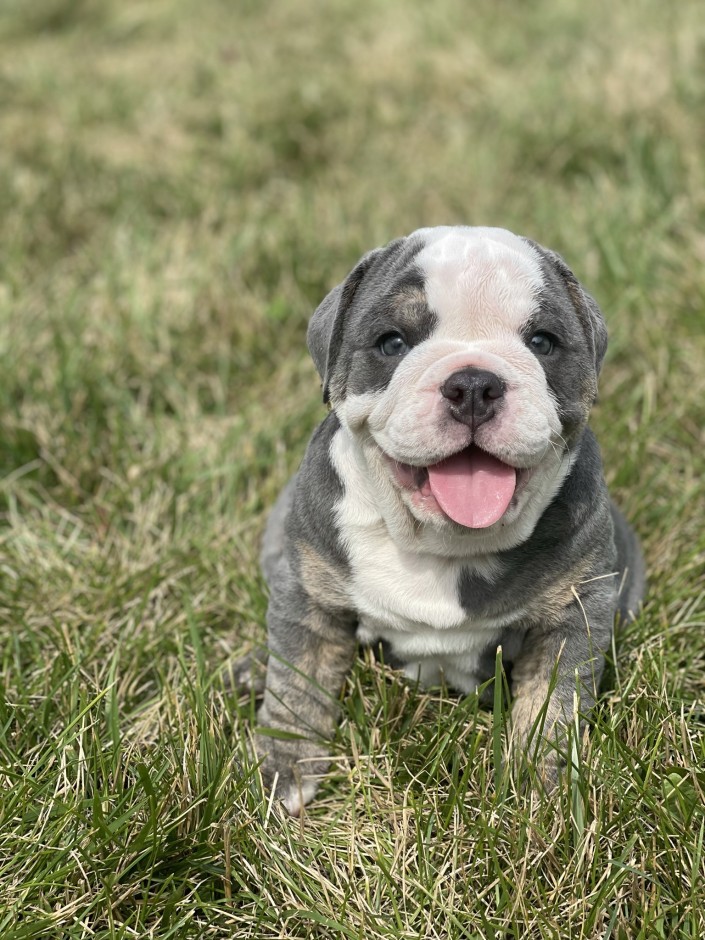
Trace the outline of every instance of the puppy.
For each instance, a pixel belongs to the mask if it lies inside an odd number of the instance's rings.
[[[510,232],[495,228],[441,227],[423,229],[364,255],[342,284],[332,290],[311,317],[307,342],[332,410],[314,433],[300,468],[275,505],[264,536],[263,569],[270,588],[268,658],[259,722],[281,736],[259,736],[263,774],[293,815],[312,798],[329,763],[326,742],[335,729],[339,693],[358,644],[383,642],[407,675],[427,686],[444,681],[467,694],[493,676],[498,645],[511,678],[513,700],[511,746],[522,751],[540,735],[560,744],[573,717],[576,689],[582,713],[593,704],[617,611],[625,618],[638,608],[645,580],[637,539],[608,497],[597,443],[587,424],[608,339],[601,310],[557,254]],[[560,748],[544,748],[540,767],[549,786],[556,778]],[[255,681],[250,661],[234,667],[241,686]]]

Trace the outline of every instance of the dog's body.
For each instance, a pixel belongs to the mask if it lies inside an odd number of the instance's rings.
[[[512,673],[514,747],[525,745],[545,704],[544,734],[559,738],[571,718],[576,687],[584,710],[592,704],[618,609],[625,617],[638,606],[644,584],[637,540],[607,496],[597,443],[586,425],[607,340],[602,314],[557,255],[501,229],[456,228],[424,229],[368,254],[315,311],[309,329],[309,347],[333,410],[314,433],[302,465],[273,510],[265,536],[263,566],[270,587],[269,660],[260,723],[304,738],[263,738],[264,771],[292,813],[311,798],[327,765],[325,738],[334,730],[337,697],[357,644],[385,641],[396,663],[424,684],[437,684],[442,678],[462,692],[471,692],[494,675],[497,646]]]

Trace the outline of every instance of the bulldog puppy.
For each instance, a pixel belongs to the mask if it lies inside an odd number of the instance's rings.
[[[312,798],[329,762],[326,740],[334,731],[341,688],[358,644],[385,642],[396,663],[425,686],[445,682],[468,694],[494,675],[497,646],[512,677],[511,748],[523,750],[542,735],[560,744],[573,715],[576,689],[582,713],[593,704],[617,611],[626,618],[638,607],[645,579],[636,538],[608,497],[597,443],[587,424],[608,339],[603,315],[559,256],[529,240],[497,228],[443,227],[421,229],[364,256],[344,281],[325,298],[309,322],[308,345],[332,410],[314,433],[300,469],[276,502],[264,537],[263,568],[270,588],[268,658],[259,723],[285,735],[257,737],[265,778],[294,815]],[[543,748],[542,771],[549,785],[556,778],[559,748]],[[245,686],[254,680],[250,661],[236,667],[236,680]]]

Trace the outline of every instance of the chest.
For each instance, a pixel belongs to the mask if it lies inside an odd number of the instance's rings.
[[[393,541],[382,523],[372,523],[347,532],[346,545],[350,568],[349,594],[361,626],[367,632],[389,640],[393,634],[443,634],[452,646],[451,635],[457,635],[474,644],[473,635],[484,643],[487,636],[520,619],[522,612],[521,605],[506,604],[501,561],[493,560],[473,564],[465,560],[451,559],[406,551]]]

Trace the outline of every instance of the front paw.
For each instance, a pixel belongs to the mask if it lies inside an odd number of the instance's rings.
[[[568,750],[570,738],[566,724],[554,715],[548,716],[545,702],[539,708],[536,703],[520,700],[515,703],[512,712],[508,744],[510,761],[517,776],[525,787],[529,782],[532,789],[549,793],[555,790],[568,763]]]
[[[294,816],[300,816],[304,805],[308,804],[316,794],[321,778],[330,767],[330,756],[325,744],[303,738],[276,737],[277,731],[271,728],[271,734],[257,733],[257,753],[261,761],[260,768],[264,783],[283,804],[287,811]]]

